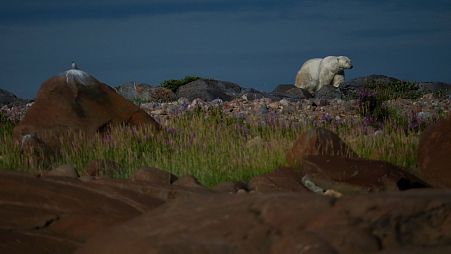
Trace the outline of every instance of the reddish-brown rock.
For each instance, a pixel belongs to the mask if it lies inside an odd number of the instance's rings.
[[[418,163],[421,177],[432,184],[433,186],[440,187],[451,188],[451,114],[448,118],[437,123],[424,131],[420,140],[418,155]]]
[[[71,165],[67,164],[63,165],[61,165],[49,171],[44,173],[44,175],[51,176],[61,176],[66,177],[77,178],[79,177],[78,173],[75,168]]]
[[[86,166],[84,170],[84,175],[91,176],[102,176],[113,177],[119,175],[121,170],[121,165],[114,161],[108,160],[91,160]]]
[[[161,205],[168,200],[178,197],[185,197],[199,193],[199,189],[180,188],[173,186],[108,179],[94,179],[88,182],[83,182],[73,178],[49,176],[36,177],[28,175],[14,173],[0,172],[0,253],[71,253],[82,243],[96,232],[118,223],[125,221]]]
[[[173,183],[177,178],[176,176],[166,171],[161,170],[157,168],[150,167],[146,167],[138,170],[134,172],[132,176],[129,178],[133,181],[141,181],[158,184],[166,184],[168,185]]]
[[[253,177],[249,182],[249,189],[253,191],[266,193],[275,192],[309,192],[302,184],[301,179],[302,177],[299,172],[296,171],[291,168],[278,168],[269,173],[259,176]]]
[[[444,250],[451,246],[451,193],[438,190],[395,192],[352,195],[339,199],[332,199],[318,195],[295,193],[285,193],[250,195],[234,195],[220,194],[176,200],[166,204],[130,221],[99,233],[78,250],[76,253],[251,253],[367,253],[396,251],[400,252],[417,248],[430,252]]]
[[[199,183],[199,182],[196,178],[192,176],[186,175],[187,176],[182,176],[175,180],[172,184],[176,186],[186,187],[191,188],[200,188],[202,189],[206,188]]]
[[[302,165],[303,160],[306,155],[326,155],[346,157],[352,157],[356,158],[358,157],[352,149],[340,139],[338,135],[331,131],[323,128],[315,128],[310,130],[303,133],[297,138],[292,147],[287,154],[287,161],[290,166],[296,167]]]
[[[336,190],[342,193],[347,193],[363,191],[372,191],[405,190],[413,188],[421,188],[428,187],[428,184],[411,174],[396,166],[387,162],[381,161],[366,160],[354,158],[348,158],[332,156],[310,155],[305,157],[302,170],[302,174],[307,177],[318,186],[325,190],[330,189]]]
[[[139,125],[144,124],[150,126],[156,130],[160,130],[159,124],[150,116],[138,107],[121,96],[112,88],[100,82],[93,77],[79,70],[70,70],[61,75],[53,77],[44,82],[38,92],[36,100],[28,110],[24,118],[14,129],[14,138],[19,144],[26,135],[30,135],[46,144],[55,152],[59,149],[61,136],[66,135],[71,132],[80,132],[85,135],[90,136],[96,133],[106,130],[108,126],[120,124]]]
[[[224,183],[220,183],[212,187],[211,190],[221,193],[234,193],[238,191],[245,191],[245,193],[248,189],[248,185],[246,183],[242,182],[222,182]]]

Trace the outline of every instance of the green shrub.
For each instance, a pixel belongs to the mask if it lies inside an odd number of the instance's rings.
[[[377,99],[383,101],[402,98],[403,99],[419,99],[422,95],[417,84],[410,82],[401,81],[397,81],[389,84],[377,82],[368,82],[364,84],[364,88],[372,91],[377,94]]]
[[[178,80],[166,80],[161,83],[160,86],[171,90],[174,92],[176,92],[178,88],[186,84],[199,79],[201,78],[197,76],[187,76],[182,79]]]

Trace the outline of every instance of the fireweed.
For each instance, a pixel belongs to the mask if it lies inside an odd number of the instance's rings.
[[[279,118],[277,114],[270,114],[260,122],[250,123],[244,118],[226,117],[220,109],[214,108],[208,111],[198,110],[184,113],[165,122],[164,130],[155,134],[151,128],[132,128],[125,126],[112,127],[109,131],[88,139],[76,134],[71,139],[61,140],[62,146],[60,154],[50,162],[48,167],[32,165],[27,155],[21,153],[12,138],[12,124],[2,121],[0,128],[0,168],[7,170],[37,172],[63,164],[72,164],[83,176],[86,165],[92,160],[113,160],[121,165],[121,169],[114,176],[120,178],[127,178],[137,169],[148,166],[160,168],[178,175],[194,175],[202,183],[209,186],[226,181],[247,180],[254,176],[269,172],[277,167],[287,165],[285,154],[299,134],[315,126],[322,126],[336,132],[361,158],[387,161],[416,173],[416,153],[421,129],[437,119],[432,117],[432,122],[407,116],[405,122],[386,119],[380,127],[380,136],[369,130],[364,116],[360,121],[348,123],[327,113],[316,122],[299,121],[292,122]]]

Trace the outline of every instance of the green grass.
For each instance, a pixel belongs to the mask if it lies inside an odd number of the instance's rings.
[[[88,140],[78,137],[72,137],[65,142],[60,156],[54,159],[48,167],[52,167],[64,164],[73,164],[82,176],[83,170],[90,161],[96,159],[114,160],[123,167],[114,177],[127,178],[136,170],[142,167],[149,166],[160,168],[178,175],[192,175],[198,178],[201,183],[210,186],[224,181],[247,180],[253,176],[268,172],[277,167],[286,165],[285,155],[298,135],[312,127],[306,124],[289,124],[273,121],[269,124],[251,125],[241,120],[224,116],[218,109],[207,113],[201,111],[186,113],[167,122],[166,131],[156,134],[149,128],[132,129],[124,126],[113,127],[109,134],[97,136]],[[416,173],[416,154],[419,137],[417,132],[406,130],[386,123],[382,135],[367,135],[361,125],[349,126],[329,126],[363,158],[388,161],[396,165],[410,169],[412,173]],[[0,131],[0,169],[34,172],[47,169],[29,156],[22,154],[12,140],[12,124],[2,124]]]

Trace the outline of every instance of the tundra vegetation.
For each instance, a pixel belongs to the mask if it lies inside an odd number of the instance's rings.
[[[84,169],[91,160],[111,160],[121,164],[121,169],[117,171],[115,177],[120,178],[127,178],[137,169],[147,166],[156,167],[179,175],[193,175],[203,184],[209,186],[226,181],[247,180],[254,176],[269,172],[277,167],[286,165],[285,154],[299,134],[313,127],[321,126],[336,132],[361,158],[386,161],[407,169],[413,174],[417,174],[417,149],[420,135],[425,127],[445,116],[439,112],[427,122],[412,116],[399,114],[396,110],[383,106],[386,100],[401,98],[418,99],[418,92],[412,85],[400,83],[398,87],[384,88],[376,84],[368,84],[357,91],[354,95],[359,106],[360,122],[351,124],[347,123],[337,123],[326,116],[319,122],[286,122],[274,115],[261,124],[251,124],[242,119],[225,116],[219,107],[207,111],[203,110],[186,111],[177,117],[170,118],[164,125],[164,131],[156,134],[149,128],[132,128],[124,126],[113,127],[107,133],[97,134],[94,138],[86,139],[74,132],[70,142],[61,141],[63,147],[60,155],[54,158],[49,165],[41,165],[27,155],[21,153],[18,146],[13,141],[12,134],[13,124],[1,116],[0,139],[0,169],[37,173],[62,164],[72,164],[82,176]],[[380,129],[379,135],[366,131],[370,127]]]

